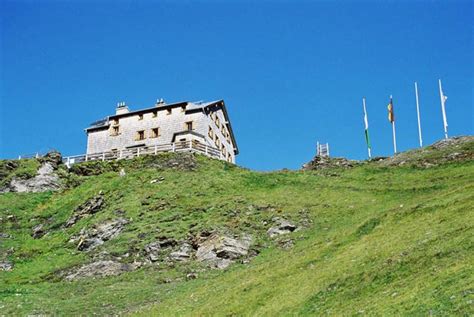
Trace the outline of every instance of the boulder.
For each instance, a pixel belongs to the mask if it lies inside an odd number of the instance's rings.
[[[83,251],[88,251],[93,249],[107,241],[119,235],[123,229],[124,225],[128,223],[127,219],[122,218],[118,218],[98,225],[88,231],[82,230],[78,238],[74,238],[69,241],[74,242],[79,240],[77,247],[78,250]]]
[[[269,229],[268,229],[267,233],[270,237],[274,237],[280,235],[289,233],[294,231],[298,228],[297,227],[296,225],[284,219],[278,218],[280,217],[276,217],[272,219],[276,224],[277,225],[273,226]]]
[[[228,267],[234,260],[247,255],[251,242],[251,237],[246,235],[243,236],[239,239],[221,235],[213,234],[206,240],[199,245],[196,254],[196,258],[198,261],[207,263],[209,266],[221,269]]]
[[[134,270],[142,265],[139,263],[126,264],[111,260],[100,260],[85,265],[76,270],[77,271],[72,272],[65,277],[66,280],[71,281],[89,277],[98,277],[113,276],[117,275]]]

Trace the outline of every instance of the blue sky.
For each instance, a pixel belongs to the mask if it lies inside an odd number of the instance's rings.
[[[261,2],[213,1],[0,1],[1,34],[0,67],[0,158],[9,158],[38,151],[44,152],[54,148],[66,155],[85,153],[86,136],[83,130],[91,122],[113,113],[117,101],[125,101],[133,109],[151,106],[158,97],[168,102],[225,99],[240,150],[237,164],[259,170],[297,168],[314,156],[316,141],[329,142],[332,155],[360,159],[367,157],[363,130],[362,97],[366,97],[374,155],[392,155],[392,136],[386,108],[391,93],[394,98],[399,151],[418,147],[415,100],[413,82],[419,83],[423,136],[426,145],[443,137],[442,121],[437,83],[438,78],[442,79],[445,93],[449,98],[446,103],[450,135],[473,134],[473,74],[473,45],[474,17],[472,1],[265,1]]]

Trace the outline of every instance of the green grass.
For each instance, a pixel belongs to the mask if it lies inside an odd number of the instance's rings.
[[[288,171],[261,173],[239,168],[222,162],[198,156],[196,169],[187,171],[152,167],[153,157],[118,163],[91,163],[83,168],[88,176],[78,177],[78,186],[56,193],[18,194],[0,194],[0,232],[9,233],[13,238],[0,240],[0,253],[15,265],[11,272],[0,272],[0,311],[7,315],[47,314],[68,315],[114,314],[163,315],[405,315],[474,315],[474,229],[474,161],[446,162],[433,168],[387,167],[374,162],[349,169],[333,169],[329,171]],[[161,236],[183,239],[206,230],[235,233],[250,233],[254,238],[254,248],[261,252],[247,264],[236,263],[225,271],[209,270],[194,262],[176,265],[150,265],[119,276],[66,282],[61,277],[62,272],[89,261],[103,250],[118,256],[127,253],[142,256],[143,246]],[[115,217],[119,209],[130,222],[118,237],[87,253],[77,251],[68,239],[83,228]],[[67,229],[61,227],[76,207],[103,190],[106,204],[103,210]],[[274,216],[284,217],[297,223],[308,222],[309,227],[275,239],[268,238],[266,232]],[[41,222],[50,233],[40,239],[31,238],[31,228]],[[288,238],[295,242],[291,249],[281,249],[277,241]],[[196,280],[185,279],[188,272],[199,272]],[[123,166],[128,174],[120,178],[117,170]],[[162,183],[149,184],[158,177],[166,178]],[[7,215],[14,215],[17,221],[6,221]],[[174,156],[155,158],[164,161]]]

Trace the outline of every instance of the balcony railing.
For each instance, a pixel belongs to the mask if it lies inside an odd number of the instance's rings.
[[[74,164],[89,161],[104,161],[111,160],[128,159],[145,155],[154,155],[165,152],[191,152],[200,153],[217,159],[226,160],[226,158],[219,149],[196,141],[181,141],[174,143],[130,148],[119,150],[88,154],[63,157],[63,163],[69,167]]]

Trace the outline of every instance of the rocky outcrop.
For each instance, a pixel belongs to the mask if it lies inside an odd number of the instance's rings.
[[[89,277],[98,277],[113,276],[117,275],[137,269],[142,264],[138,263],[127,264],[111,260],[100,260],[95,262],[90,263],[83,266],[73,272],[69,273],[65,278],[66,280],[71,281]]]
[[[70,239],[70,242],[75,243],[77,242],[77,249],[81,251],[88,251],[93,249],[101,245],[105,242],[112,239],[120,234],[124,227],[124,225],[128,223],[127,219],[121,218],[113,220],[97,225],[91,229],[86,231],[87,230],[82,229],[78,237],[74,237]]]
[[[422,168],[429,168],[450,162],[457,162],[474,160],[474,136],[460,136],[441,140],[429,146],[418,149],[402,152],[379,162],[380,166],[406,166]]]
[[[247,255],[252,241],[251,236],[245,235],[238,239],[227,236],[217,234],[213,234],[204,241],[200,243],[196,252],[196,257],[197,261],[206,263],[208,266],[221,269],[227,268],[234,260]]]
[[[58,176],[55,172],[52,164],[48,162],[42,164],[40,168],[39,168],[35,177],[28,179],[19,179],[15,178],[11,180],[9,185],[4,189],[4,192],[37,192],[52,191],[57,190],[61,187],[60,180]]]
[[[318,170],[338,167],[345,168],[350,168],[360,164],[358,161],[350,160],[343,158],[336,158],[328,157],[316,156],[309,162],[303,165],[302,168],[304,170]]]
[[[32,230],[32,236],[34,239],[38,239],[44,236],[46,233],[42,224],[37,224],[39,225],[34,226]]]
[[[0,271],[11,271],[13,268],[13,264],[11,262],[7,261],[0,261]]]
[[[297,226],[294,224],[284,219],[282,219],[278,217],[274,217],[272,220],[276,225],[268,229],[267,233],[270,237],[274,237],[280,235],[287,234],[296,230]]]
[[[182,262],[187,261],[191,258],[193,249],[191,244],[184,242],[177,251],[171,252],[169,258],[173,261]]]
[[[101,190],[98,195],[88,200],[75,209],[73,214],[68,220],[65,225],[65,227],[70,227],[74,225],[77,221],[86,216],[97,212],[104,206],[105,202],[104,195]]]
[[[162,255],[164,250],[174,246],[177,245],[177,241],[173,239],[166,238],[162,238],[157,241],[147,244],[144,248],[145,253],[147,258],[151,261],[154,262],[159,260],[160,259],[160,255]]]

